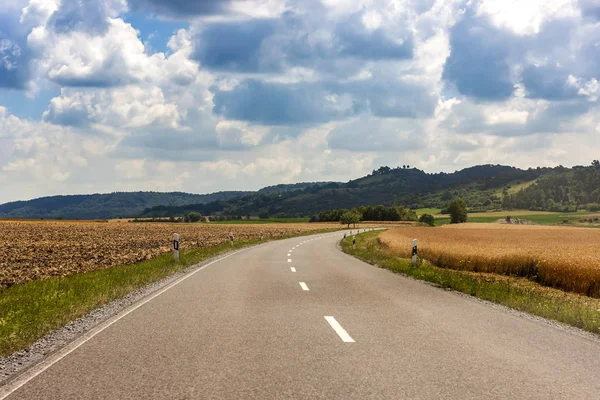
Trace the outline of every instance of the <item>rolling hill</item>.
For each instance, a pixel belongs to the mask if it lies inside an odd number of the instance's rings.
[[[222,214],[236,215],[286,216],[290,217],[307,216],[329,209],[351,208],[363,205],[402,205],[412,208],[434,207],[441,208],[451,199],[458,196],[464,198],[471,207],[486,209],[496,209],[502,206],[502,192],[514,185],[532,182],[553,171],[550,167],[524,170],[508,166],[492,165],[470,167],[454,173],[428,174],[416,168],[396,168],[382,167],[367,176],[344,183],[331,183],[307,186],[302,189],[268,194],[258,192],[218,202],[177,207],[157,207],[148,209],[140,216],[147,217],[160,217],[184,214],[191,211],[198,211],[206,215]]]
[[[177,207],[189,204],[200,204],[227,200],[234,197],[246,194],[248,192],[232,191],[200,195],[177,192],[168,193],[150,192],[119,192],[107,194],[73,195],[44,197],[27,201],[17,201],[0,205],[0,218],[49,219],[63,218],[68,219],[104,219],[136,216],[141,213],[147,208],[162,205]]]
[[[363,205],[402,205],[413,209],[428,208],[443,208],[450,199],[461,196],[472,210],[526,209],[540,211],[573,211],[584,208],[594,211],[600,207],[600,163],[596,161],[589,166],[524,169],[499,165],[485,165],[475,166],[451,173],[437,173],[431,174],[415,168],[396,168],[382,167],[365,176],[344,183],[336,182],[313,182],[270,186],[255,192],[221,192],[202,195],[183,193],[140,192],[46,197],[28,201],[21,201],[0,205],[0,218],[35,218],[96,219],[127,217],[159,217],[182,216],[194,210],[209,215],[280,217],[306,217],[329,209],[348,209]]]

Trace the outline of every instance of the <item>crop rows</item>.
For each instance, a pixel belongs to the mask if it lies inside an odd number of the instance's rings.
[[[419,256],[439,267],[477,272],[483,272],[525,277],[548,286],[593,297],[600,298],[600,257],[598,253],[598,246],[600,242],[600,230],[582,228],[539,226],[520,226],[489,224],[462,224],[437,228],[409,227],[390,230],[381,235],[381,242],[396,254],[406,257],[410,255],[412,238],[418,238]]]
[[[265,238],[314,232],[319,230],[340,228],[340,224],[307,224],[229,225],[151,223],[112,223],[90,222],[36,221],[0,221],[0,289],[31,280],[57,277],[120,265],[127,265],[152,258],[159,254],[171,251],[173,232],[180,233],[180,250],[196,247],[213,246],[227,241],[230,231],[234,234],[235,240],[257,239],[262,231]]]

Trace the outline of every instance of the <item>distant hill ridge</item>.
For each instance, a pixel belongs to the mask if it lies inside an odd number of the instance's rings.
[[[37,219],[41,218],[88,219],[105,219],[138,216],[144,209],[161,205],[174,206],[183,206],[189,204],[206,203],[225,200],[249,193],[244,191],[227,191],[201,195],[178,192],[163,193],[157,192],[117,192],[106,194],[76,195],[65,195],[44,197],[26,201],[16,201],[0,205],[0,218],[16,218]]]
[[[222,215],[274,217],[293,217],[310,216],[326,210],[337,209],[348,209],[363,205],[401,205],[411,208],[443,208],[448,201],[455,197],[462,197],[471,209],[482,210],[511,209],[522,209],[556,211],[574,211],[583,207],[592,210],[600,208],[600,162],[595,160],[590,166],[521,169],[502,165],[479,165],[451,173],[428,173],[408,166],[392,168],[385,166],[375,170],[371,174],[344,183],[336,182],[310,182],[269,186],[255,192],[241,191],[220,192],[201,195],[177,192],[170,193],[144,192],[45,197],[28,201],[11,202],[0,206],[0,218],[32,218],[99,219],[126,217],[159,217],[180,216],[195,210],[205,215]]]

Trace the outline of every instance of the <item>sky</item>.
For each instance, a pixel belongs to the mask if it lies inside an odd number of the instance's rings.
[[[452,171],[479,164],[500,164],[521,167],[587,165],[600,154],[600,0],[299,0],[3,0],[0,10],[0,203],[49,195],[125,191],[178,191],[205,193],[223,190],[255,190],[268,185],[309,181],[344,181],[365,175],[383,165],[417,167],[427,172]]]

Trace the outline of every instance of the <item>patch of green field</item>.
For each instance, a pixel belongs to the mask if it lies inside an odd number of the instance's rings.
[[[596,334],[600,334],[600,300],[545,287],[533,282],[528,281],[524,278],[508,277],[491,274],[476,274],[437,267],[426,261],[419,260],[416,267],[412,266],[411,261],[389,254],[378,239],[379,232],[370,232],[356,235],[356,245],[354,249],[350,240],[341,241],[343,251],[373,265],[421,280],[433,283],[437,286],[454,290],[521,311],[574,326]]]
[[[423,214],[429,214],[434,215],[439,214],[441,213],[441,209],[437,208],[420,208],[422,209],[418,209],[412,210],[416,212],[417,216],[419,216]]]
[[[536,182],[536,180],[531,180],[533,181],[522,182],[518,183],[516,182],[512,182],[507,185],[511,187],[506,191],[511,195],[517,193],[517,192],[530,186]],[[503,192],[504,188],[499,188],[494,194],[500,198],[504,197],[503,196]]]

